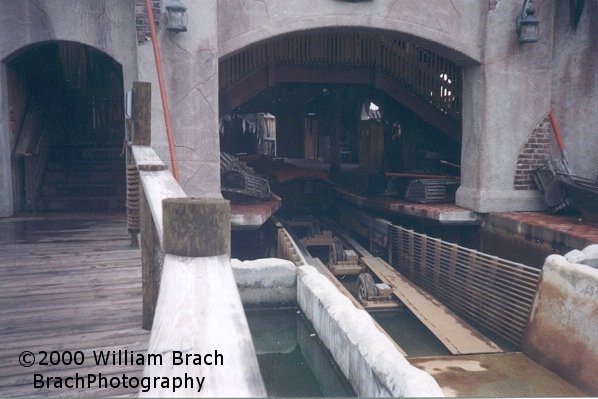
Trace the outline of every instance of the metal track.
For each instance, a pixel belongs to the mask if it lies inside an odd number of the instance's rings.
[[[389,225],[389,262],[401,273],[439,299],[450,308],[519,347],[521,346],[540,274],[540,270],[466,248],[434,238],[394,225]]]
[[[412,312],[443,344],[452,354],[493,353],[502,352],[501,348],[489,339],[481,334],[475,329],[424,290],[404,277],[387,263],[381,259],[373,256],[351,237],[350,233],[326,218],[322,218],[328,229],[332,230],[335,239],[343,241],[345,245],[358,253],[363,263],[371,273],[390,287],[394,296]]]

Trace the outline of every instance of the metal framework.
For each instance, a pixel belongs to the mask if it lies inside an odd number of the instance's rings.
[[[440,300],[451,309],[519,347],[522,343],[540,274],[540,270],[483,253],[408,230],[400,226],[389,225],[388,229],[390,262],[397,270]]]

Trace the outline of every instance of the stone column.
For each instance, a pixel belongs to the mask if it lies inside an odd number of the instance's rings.
[[[171,113],[175,144],[181,179],[180,184],[188,196],[199,197],[220,197],[219,150],[218,72],[217,25],[217,0],[203,0],[201,1],[186,1],[188,21],[187,32],[175,33],[166,31],[167,17],[163,2],[158,34],[166,86]],[[147,43],[139,46],[138,51],[140,80],[152,81],[152,144],[162,159],[170,166],[170,162],[156,72],[151,44]]]
[[[536,15],[540,20],[540,40],[536,43],[518,44],[514,21],[521,10],[521,2],[502,1],[499,7],[489,11],[487,15],[485,47],[482,65],[464,68],[463,100],[462,184],[457,193],[457,204],[480,212],[503,211],[528,211],[544,209],[542,196],[538,190],[514,190],[514,179],[518,155],[535,126],[543,120],[550,107],[552,40],[552,32],[554,5],[552,1],[538,2]]]

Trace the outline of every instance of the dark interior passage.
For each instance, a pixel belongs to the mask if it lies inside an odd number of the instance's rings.
[[[245,144],[247,137],[243,133],[244,116],[259,112],[266,112],[275,116],[277,157],[302,158],[329,163],[334,152],[334,137],[336,128],[340,130],[340,143],[336,143],[341,163],[355,164],[372,172],[412,172],[455,175],[459,176],[460,142],[446,135],[411,110],[383,91],[374,89],[366,85],[285,83],[267,89],[254,96],[222,119],[221,132],[221,150],[230,153],[255,153],[255,145]],[[335,98],[339,99],[337,106]]]
[[[461,67],[427,47],[425,43],[413,40],[395,33],[371,29],[338,28],[296,32],[253,44],[220,60],[219,74],[220,86],[220,107],[222,119],[257,113],[267,113],[275,116],[277,157],[299,158],[329,163],[332,180],[339,178],[342,163],[357,165],[368,176],[390,172],[409,172],[458,176],[461,152]],[[239,152],[247,154],[247,146],[231,145],[235,140],[235,128],[229,124],[221,133],[221,144],[226,143],[222,151],[243,147]]]
[[[125,208],[125,159],[122,149],[124,137],[124,104],[122,67],[110,57],[90,47],[75,42],[48,42],[25,49],[8,63],[8,78],[11,125],[11,139],[13,146],[13,167],[15,203],[20,205],[20,210],[103,210]]]

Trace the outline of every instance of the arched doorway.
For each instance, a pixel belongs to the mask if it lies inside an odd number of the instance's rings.
[[[20,210],[39,211],[104,210],[125,208],[125,161],[122,149],[124,137],[124,106],[122,66],[109,56],[89,46],[77,42],[61,41],[52,41],[35,44],[21,50],[6,62],[12,153],[14,200]]]
[[[424,42],[396,32],[363,28],[328,28],[290,33],[253,44],[221,59],[219,73],[221,114],[234,113],[268,112],[277,117],[277,147],[279,156],[317,158],[322,146],[332,146],[331,157],[341,151],[340,159],[346,158],[362,162],[364,157],[372,157],[363,164],[401,170],[427,168],[433,159],[444,159],[450,165],[459,164],[461,152],[461,99],[462,71],[460,65],[432,50],[438,48],[438,44],[426,47]],[[378,117],[365,114],[370,103],[381,110]],[[371,129],[377,138],[364,138],[364,129]],[[341,136],[335,140],[332,133],[336,128]],[[319,143],[316,136],[329,138]],[[370,126],[362,121],[372,119]],[[340,120],[335,126],[334,117]],[[371,147],[364,152],[364,145]],[[456,168],[452,173],[459,174]]]

